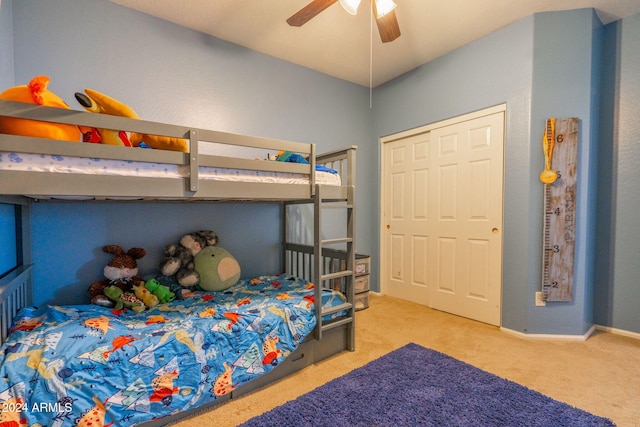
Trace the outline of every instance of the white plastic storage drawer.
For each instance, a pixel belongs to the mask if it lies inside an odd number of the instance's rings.
[[[369,285],[369,275],[364,275],[366,276],[356,276],[355,279],[355,283],[354,292],[357,293],[365,292],[370,290]]]
[[[359,275],[370,274],[370,256],[366,255],[356,254],[355,257],[355,274]]]
[[[369,292],[363,292],[363,293],[355,295],[355,310],[357,311],[365,309],[369,307]]]

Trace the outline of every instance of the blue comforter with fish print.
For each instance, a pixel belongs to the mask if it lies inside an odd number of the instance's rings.
[[[24,426],[129,426],[194,408],[227,395],[236,388],[272,370],[293,351],[315,327],[313,285],[303,280],[286,276],[269,276],[243,281],[223,292],[193,292],[183,300],[157,306],[141,313],[117,311],[95,305],[55,306],[22,309],[13,323],[10,335],[0,351],[0,425]],[[339,304],[345,300],[339,292],[327,291],[323,293],[323,306]]]

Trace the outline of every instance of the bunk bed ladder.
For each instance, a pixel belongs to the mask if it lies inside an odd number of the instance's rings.
[[[353,186],[348,186],[346,203],[334,203],[327,200],[323,194],[323,189],[322,185],[316,185],[314,204],[314,237],[313,280],[315,285],[315,315],[318,323],[315,330],[316,339],[321,340],[324,332],[343,325],[347,325],[347,350],[355,351],[355,315],[354,292],[354,272],[355,250],[354,242],[355,226],[354,195]],[[321,235],[323,211],[327,209],[342,209],[346,210],[347,222],[346,237],[323,240]],[[330,308],[322,309],[322,290],[327,282],[331,282],[333,280],[344,281],[344,286],[342,290],[347,298],[347,302]],[[334,271],[333,267],[334,263],[327,264],[324,259],[325,245],[335,245],[337,244],[346,245],[346,260],[338,263],[339,267]],[[346,316],[340,317],[336,320],[324,321],[324,316],[346,311]]]

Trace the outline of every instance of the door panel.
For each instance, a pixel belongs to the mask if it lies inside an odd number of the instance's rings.
[[[427,259],[428,249],[428,241],[427,236],[412,235],[413,242],[412,249],[412,275],[414,284],[426,287],[427,283],[427,264],[423,261]]]
[[[404,265],[403,267],[404,259],[404,240],[405,240],[403,235],[391,235],[391,278],[400,281],[404,281]]]
[[[435,283],[438,291],[444,293],[455,295],[456,291],[456,270],[456,263],[457,243],[456,239],[440,237],[439,241],[437,257],[437,263],[435,271],[437,272],[437,280]]]
[[[443,141],[440,146],[449,147],[456,141],[455,156],[451,155],[452,150],[434,160],[439,168],[457,173],[441,173],[439,177],[441,181],[435,185],[446,196],[441,198],[443,204],[439,208],[443,214],[432,225],[432,234],[444,241],[457,243],[437,246],[442,253],[433,255],[441,261],[433,267],[443,271],[435,277],[446,278],[448,283],[432,285],[429,298],[431,307],[495,325],[500,325],[502,253],[502,213],[504,113],[497,113],[430,131],[432,141]],[[455,205],[455,215],[451,214],[453,205]]]
[[[385,294],[414,301],[426,305],[428,304],[428,267],[427,262],[429,237],[423,224],[427,223],[431,203],[428,197],[430,171],[428,167],[429,155],[429,144],[428,135],[420,135],[385,145],[385,169],[389,174],[389,179],[385,180],[384,189],[386,196],[387,215],[383,247],[387,261],[383,267]]]

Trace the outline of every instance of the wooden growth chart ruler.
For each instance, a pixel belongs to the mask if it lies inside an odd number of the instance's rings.
[[[543,149],[545,156],[545,169],[539,176],[544,185],[543,265],[542,290],[542,300],[547,301],[569,302],[573,300],[573,287],[576,220],[576,195],[578,148],[578,118],[551,119],[547,120],[543,141]]]

